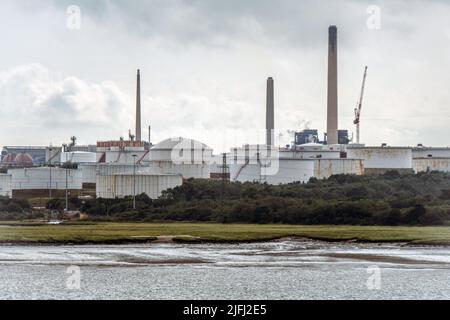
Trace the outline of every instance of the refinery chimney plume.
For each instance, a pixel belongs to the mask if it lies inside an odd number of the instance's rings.
[[[337,59],[337,26],[329,26],[329,37],[328,60],[328,87],[327,110],[327,144],[338,144],[338,82]]]
[[[140,83],[140,70],[137,70],[137,86],[136,105],[136,127],[135,129],[136,141],[141,141],[141,102]]]
[[[274,146],[274,81],[272,77],[269,77],[267,81],[267,91],[266,114],[266,145],[270,146]]]

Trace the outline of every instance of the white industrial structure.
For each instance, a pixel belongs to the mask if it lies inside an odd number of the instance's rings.
[[[274,185],[298,182],[304,183],[309,181],[314,174],[314,160],[299,159],[295,160],[291,160],[287,159],[283,160],[279,159],[279,167],[276,174],[268,173],[264,163],[251,163],[253,160],[246,164],[234,164],[230,165],[230,177],[232,181],[247,182],[255,182],[266,183]]]
[[[265,145],[244,145],[244,147],[232,149],[229,164],[231,181],[248,182],[258,182],[272,184],[276,185],[280,184],[296,182],[307,182],[314,174],[314,159],[290,159],[280,158],[279,149],[277,148]]]
[[[426,147],[422,145],[418,145],[417,147],[413,148],[412,154],[413,158],[413,168],[415,173],[433,171],[450,172],[450,147]]]
[[[97,142],[97,162],[102,163],[127,164],[132,164],[139,163],[146,160],[150,151],[145,150],[145,146],[144,142],[140,141],[128,141],[122,140],[120,141],[115,141]]]
[[[430,158],[414,158],[413,161],[413,168],[415,173],[424,172],[436,171],[445,172],[450,172],[450,157],[445,158],[443,157],[434,157]]]
[[[427,147],[420,145],[414,148],[413,149],[412,154],[413,158],[430,158],[434,157],[439,158],[450,158],[450,148],[448,147]]]
[[[365,173],[370,174],[384,173],[389,170],[396,170],[401,173],[412,173],[412,147],[392,147],[384,145],[380,147],[373,147],[357,145],[349,145],[346,150],[348,158],[357,159],[363,159],[364,163]]]
[[[138,195],[144,193],[153,199],[160,197],[163,191],[182,185],[183,180],[181,175],[156,175],[142,172],[138,172],[135,174],[131,173],[107,175],[97,175],[96,191],[97,197],[106,199],[121,198],[128,196]]]
[[[46,147],[45,156],[45,163],[58,164],[62,161],[61,160],[62,147],[58,147],[50,146],[48,147]]]
[[[281,149],[279,152],[281,158],[304,159],[318,158],[337,159],[341,158],[341,152],[339,148],[332,146],[325,145],[317,143],[308,143],[304,144],[290,148],[285,149]]]
[[[136,168],[136,171],[145,172],[149,172],[149,168],[148,165],[136,164],[137,165],[132,164],[98,163],[93,164],[85,163],[86,164],[81,164],[77,167],[82,173],[82,180],[83,184],[95,184],[98,175],[110,175],[126,173],[132,173]]]
[[[92,163],[96,163],[97,161],[96,156],[97,158],[96,153],[92,152],[76,151],[73,151],[69,152],[62,152],[61,155],[60,162],[63,163],[72,163],[77,164]]]
[[[0,197],[6,197],[11,198],[12,196],[12,190],[11,186],[12,182],[12,176],[9,174],[0,174]]]
[[[341,159],[314,159],[314,177],[318,179],[326,179],[334,175],[342,174],[357,175],[364,175],[365,171],[364,160],[360,159],[352,159],[345,158]]]
[[[212,154],[212,149],[206,145],[198,141],[180,137],[165,140],[157,144],[150,149],[149,161],[143,161],[143,164],[148,164],[150,167],[149,171],[153,174],[181,174],[184,179],[195,178],[210,178],[210,165]]]
[[[82,175],[81,170],[44,167],[38,167],[34,168],[10,169],[8,172],[12,177],[12,181],[11,185],[13,190],[42,190],[46,189],[61,190],[67,189],[74,190],[82,190]]]
[[[269,147],[265,145],[244,145],[242,148],[233,148],[227,163],[230,168],[230,181],[251,182],[255,181],[271,184],[281,184],[297,182],[307,182],[313,177],[320,179],[328,178],[333,175],[342,174],[363,175],[365,172],[363,159],[354,157],[348,158],[341,158],[341,155],[346,153],[341,151],[339,146],[331,146],[314,143],[310,143],[290,148],[279,149],[274,147]]]

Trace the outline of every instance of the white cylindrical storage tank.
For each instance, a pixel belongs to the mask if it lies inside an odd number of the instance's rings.
[[[371,169],[397,170],[402,171],[412,171],[412,148],[408,147],[355,147],[349,146],[347,149],[347,157],[355,159],[364,159],[364,166],[367,172]]]
[[[364,160],[360,159],[352,159],[345,158],[341,159],[314,159],[315,165],[314,172],[314,176],[319,179],[326,179],[333,175],[343,174],[356,175],[364,175]]]
[[[119,174],[103,176],[98,176],[96,188],[97,190],[97,197],[102,198],[121,198],[133,195],[134,183],[136,187],[136,195],[142,194],[144,193],[153,199],[155,199],[161,196],[163,191],[182,185],[183,180],[181,175],[158,175],[139,173],[135,175],[131,174]]]
[[[107,151],[103,154],[105,154],[105,163],[109,163],[122,164],[126,165],[129,164],[133,165],[136,162],[147,160],[148,155],[148,151],[142,150],[135,150],[137,151],[130,150],[126,149],[128,150],[113,150]]]
[[[302,151],[296,150],[292,149],[294,150],[281,150],[280,153],[280,157],[282,158],[299,159],[314,159],[318,158],[335,159],[339,159],[341,154],[341,152],[340,151],[332,150],[328,150],[316,151],[308,150]]]
[[[81,170],[57,168],[55,167],[51,168],[47,167],[41,167],[37,168],[11,169],[7,171],[12,177],[12,190],[40,190],[47,189],[62,190],[66,189],[67,184],[67,189],[76,190],[82,189],[82,175]]]
[[[79,164],[88,163],[96,163],[96,153],[91,152],[87,152],[75,151],[73,152],[63,152],[61,155],[61,162],[64,163],[68,162],[73,163]]]
[[[258,182],[271,184],[275,185],[296,182],[307,182],[314,174],[314,159],[308,159],[281,158],[278,148],[264,145],[246,145],[240,148],[233,148],[229,159],[230,177],[231,181],[250,182]]]
[[[257,164],[238,164],[234,163],[230,165],[230,177],[232,181],[247,182],[254,182],[267,183],[273,185],[284,184],[298,182],[307,183],[314,175],[314,160],[300,159],[280,159],[278,163],[278,169],[271,168],[269,171],[263,165]]]
[[[306,143],[308,144],[297,145],[291,148],[283,149],[280,150],[280,157],[282,158],[303,159],[316,158],[339,159],[341,155],[341,149],[333,146],[332,146],[315,143]]]
[[[6,197],[11,198],[12,196],[12,190],[11,186],[12,180],[12,176],[9,174],[0,174],[0,196],[2,197]]]
[[[448,147],[429,147],[419,146],[414,148],[413,149],[413,158],[450,158],[450,148]]]
[[[148,164],[137,164],[136,166],[132,164],[123,164],[106,163],[96,164],[82,164],[77,167],[82,171],[82,177],[83,183],[96,184],[96,179],[98,175],[109,175],[127,173],[131,173],[135,170],[138,172],[149,172],[150,170]]]
[[[181,138],[168,139],[154,146],[150,151],[149,158],[150,172],[154,174],[181,174],[185,179],[194,178],[210,178],[210,168],[209,166],[212,155],[212,149],[206,145],[196,140]]]
[[[418,173],[419,172],[439,171],[442,172],[450,172],[450,157],[448,158],[439,158],[435,157],[437,158],[419,158],[413,159],[413,164],[414,172]]]

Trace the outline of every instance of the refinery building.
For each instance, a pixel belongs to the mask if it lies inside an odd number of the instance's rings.
[[[328,36],[328,65],[326,134],[321,138],[317,129],[307,129],[296,133],[291,146],[275,146],[274,136],[275,128],[275,80],[272,76],[267,79],[266,101],[266,140],[264,144],[247,144],[234,147],[226,154],[214,154],[212,148],[199,141],[182,137],[169,138],[152,145],[150,127],[148,141],[142,140],[141,115],[141,74],[139,69],[137,75],[136,113],[135,135],[130,134],[129,139],[99,141],[94,145],[78,146],[75,137],[71,137],[71,143],[60,147],[49,146],[27,147],[4,147],[1,154],[0,196],[11,197],[24,197],[28,195],[51,196],[60,191],[70,191],[71,195],[87,195],[105,198],[119,198],[144,193],[153,198],[159,197],[164,190],[182,185],[185,179],[221,179],[230,181],[266,183],[270,184],[307,183],[311,178],[325,179],[338,174],[359,175],[382,174],[393,169],[402,174],[408,174],[432,171],[450,172],[450,147],[427,147],[420,144],[414,147],[381,145],[377,146],[367,146],[360,142],[360,120],[367,70],[365,69],[359,103],[355,110],[356,140],[349,138],[348,130],[339,128],[338,91],[338,29],[331,25]]]

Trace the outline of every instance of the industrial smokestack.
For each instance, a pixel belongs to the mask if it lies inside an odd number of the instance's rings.
[[[337,26],[329,26],[329,39],[328,62],[328,88],[327,111],[327,144],[338,144],[338,80],[337,73],[338,75],[337,66]]]
[[[269,77],[267,81],[267,91],[266,114],[266,143],[269,147],[274,145],[274,81],[272,77]]]
[[[140,84],[140,70],[137,70],[137,86],[136,105],[136,122],[135,135],[136,141],[141,141],[141,103]]]

